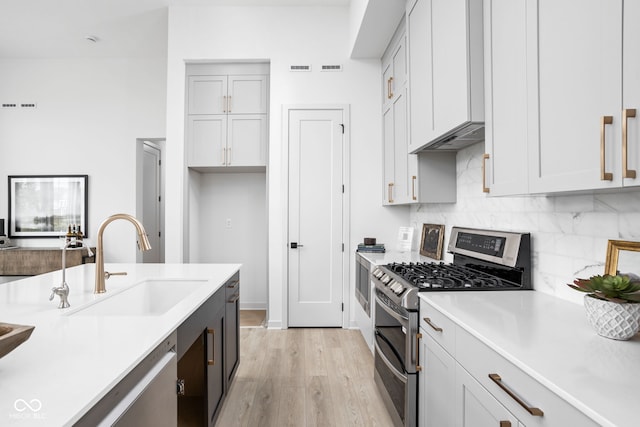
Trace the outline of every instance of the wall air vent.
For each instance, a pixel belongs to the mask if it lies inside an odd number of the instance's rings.
[[[311,71],[311,66],[309,65],[290,65],[290,71],[293,72],[307,72]]]
[[[27,108],[32,109],[37,107],[37,104],[35,103],[21,103],[20,106],[22,108]]]
[[[321,67],[321,71],[342,71],[342,65],[322,65]]]
[[[12,108],[16,108],[17,106],[17,104],[13,103],[2,103],[1,106],[1,108],[5,109]]]

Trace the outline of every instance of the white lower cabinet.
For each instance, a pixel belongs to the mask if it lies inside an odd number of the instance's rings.
[[[455,363],[455,390],[456,394],[455,399],[456,406],[455,411],[456,420],[454,425],[462,427],[486,427],[490,426],[503,427],[518,427],[519,421],[495,398],[460,365]]]
[[[440,427],[455,426],[455,373],[456,363],[453,357],[442,348],[425,330],[421,328],[422,339],[420,347],[420,365],[423,369],[419,377],[419,426],[425,426]]]
[[[597,423],[520,368],[501,356],[497,351],[486,345],[460,325],[422,299],[420,305],[420,330],[422,334],[420,349],[420,364],[422,368],[419,378],[419,426],[502,427],[533,426],[544,427],[565,426],[596,427]]]

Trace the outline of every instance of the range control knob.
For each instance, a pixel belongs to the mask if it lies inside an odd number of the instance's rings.
[[[393,279],[385,273],[381,279],[382,283],[386,285]]]

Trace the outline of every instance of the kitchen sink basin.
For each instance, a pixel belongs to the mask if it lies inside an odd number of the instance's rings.
[[[147,280],[121,291],[100,299],[69,314],[76,316],[157,316],[164,314],[197,289],[206,284],[207,280]]]

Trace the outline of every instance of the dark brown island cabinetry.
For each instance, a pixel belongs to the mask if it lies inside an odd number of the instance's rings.
[[[189,317],[178,329],[177,345],[178,361],[178,426],[213,426],[221,408],[239,363],[239,324],[238,320],[239,286],[239,273],[237,273]]]

